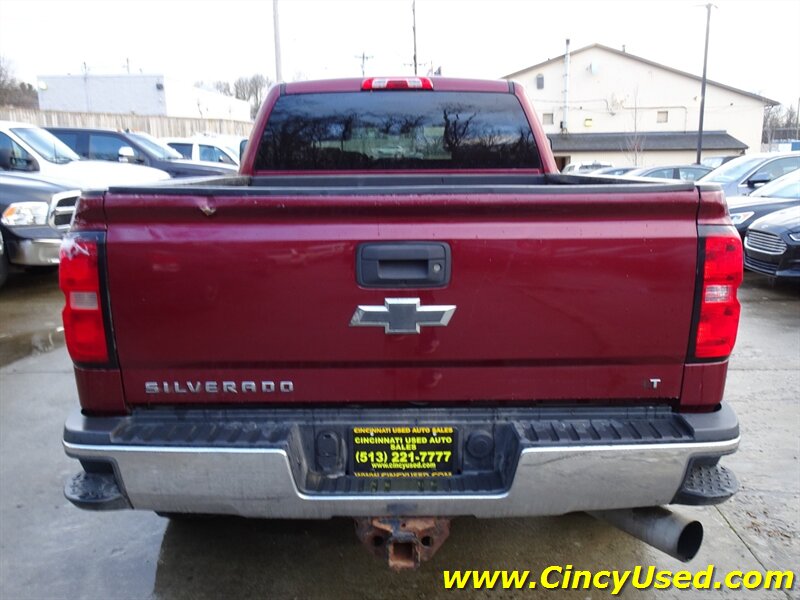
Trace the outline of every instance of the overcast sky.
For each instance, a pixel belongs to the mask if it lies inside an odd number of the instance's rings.
[[[17,78],[34,83],[37,75],[81,73],[85,62],[90,73],[123,73],[128,60],[132,72],[169,75],[188,81],[230,79],[259,72],[275,79],[272,0],[227,0],[218,2],[199,0],[0,0],[0,54],[9,60]],[[442,68],[443,75],[496,78],[564,53],[565,38],[570,38],[573,49],[598,42],[691,73],[701,75],[706,11],[700,0],[581,1],[577,0],[416,0],[418,70],[424,75],[431,65]],[[279,0],[280,32],[284,80],[361,75],[361,53],[373,57],[366,62],[366,75],[413,74],[412,0]],[[800,3],[796,0],[716,0],[712,13],[708,74],[709,79],[797,106],[800,90]]]

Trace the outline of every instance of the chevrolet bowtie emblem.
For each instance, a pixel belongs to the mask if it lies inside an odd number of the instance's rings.
[[[386,298],[383,306],[359,305],[355,311],[350,322],[350,327],[383,327],[386,334],[419,334],[421,326],[447,326],[456,309],[456,305],[439,305],[421,306],[419,298]]]

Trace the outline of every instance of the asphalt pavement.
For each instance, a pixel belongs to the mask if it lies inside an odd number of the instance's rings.
[[[339,519],[319,522],[269,521],[223,518],[174,522],[151,513],[131,511],[95,513],[78,510],[63,498],[63,484],[80,466],[62,453],[61,430],[65,416],[77,403],[77,392],[60,325],[61,296],[54,273],[13,276],[0,294],[0,596],[1,600],[85,599],[322,598],[484,598],[488,592],[477,590],[444,591],[442,571],[460,569],[541,569],[549,565],[573,565],[575,569],[623,569],[645,564],[678,571],[686,566],[624,534],[581,513],[556,518],[480,520],[462,517],[453,521],[451,537],[435,557],[416,572],[393,573],[358,543],[351,520]],[[743,488],[731,501],[717,507],[680,509],[705,523],[704,547],[687,568],[698,571],[713,563],[717,570],[800,570],[800,295],[797,288],[771,286],[766,279],[748,273],[741,294],[743,312],[738,343],[731,361],[726,394],[741,420],[742,440],[739,452],[722,460],[737,473]],[[536,591],[493,591],[490,597],[610,598],[602,591]],[[800,598],[800,582],[790,592],[703,592],[701,597]],[[640,591],[627,587],[619,598],[687,598],[693,595],[676,590]]]

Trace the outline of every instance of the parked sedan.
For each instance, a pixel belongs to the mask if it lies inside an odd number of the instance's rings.
[[[784,175],[800,168],[800,152],[791,152],[789,153],[750,154],[729,161],[702,178],[702,183],[715,183],[721,185],[726,196],[748,196],[756,189]]]
[[[800,169],[799,169],[763,186],[748,196],[727,198],[728,209],[733,223],[743,239],[749,225],[758,219],[770,213],[793,206],[800,206]]]
[[[699,179],[710,172],[712,168],[694,164],[692,165],[662,166],[654,167],[648,167],[632,170],[625,174],[626,177],[638,177],[668,179],[674,179],[690,181],[694,181]]]
[[[58,265],[61,238],[70,225],[72,216],[80,191],[69,186],[46,179],[35,173],[0,173],[0,286],[4,284],[11,264],[23,267],[54,267]]]
[[[145,133],[96,129],[51,127],[47,129],[82,157],[115,162],[125,162],[150,166],[166,171],[173,178],[184,177],[226,175],[235,174],[238,170],[237,166],[215,163],[186,160],[176,151],[157,139]]]
[[[757,220],[749,227],[744,239],[744,264],[747,269],[781,279],[800,281],[800,206],[794,206],[768,215]]]

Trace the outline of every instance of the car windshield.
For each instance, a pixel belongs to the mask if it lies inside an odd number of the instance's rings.
[[[739,180],[752,168],[764,160],[764,157],[740,157],[724,164],[701,179],[704,183],[725,183]]]
[[[774,198],[795,199],[800,200],[800,171],[796,171],[767,184],[752,193],[750,197],[761,197]]]
[[[32,148],[36,153],[49,162],[60,164],[81,160],[78,155],[59,139],[44,129],[32,127],[30,128],[12,128],[11,131]]]
[[[158,158],[164,160],[174,160],[184,158],[181,154],[166,144],[156,139],[145,133],[129,133],[128,135]]]

